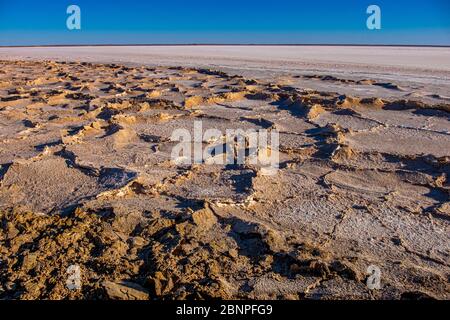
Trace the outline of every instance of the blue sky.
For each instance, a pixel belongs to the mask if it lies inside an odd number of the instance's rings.
[[[450,0],[343,0],[339,1],[325,0],[235,0],[219,1],[215,0],[125,1],[83,0],[59,1],[33,0],[0,0],[0,45],[84,44],[116,44],[139,43],[171,44],[186,43],[274,43],[393,44],[413,44],[450,45]],[[368,30],[366,26],[366,8],[372,4],[377,4],[381,9],[382,30]],[[66,25],[66,8],[73,3],[81,8],[81,30],[67,30]]]

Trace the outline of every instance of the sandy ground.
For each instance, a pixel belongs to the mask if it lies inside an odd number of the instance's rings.
[[[184,299],[188,298],[321,299],[389,299],[450,298],[449,220],[450,124],[448,48],[413,48],[217,47],[80,48],[4,48],[0,49],[0,179],[0,299],[22,299]],[[173,162],[171,134],[177,128],[192,130],[194,121],[202,121],[204,128],[278,130],[280,137],[280,168],[276,175],[263,175],[261,167],[249,163],[228,166],[207,164],[184,165]],[[377,266],[381,272],[381,288],[375,291],[367,287],[368,266]],[[70,289],[67,285],[73,266],[80,268],[81,288]],[[223,143],[220,137],[203,141],[208,148]]]

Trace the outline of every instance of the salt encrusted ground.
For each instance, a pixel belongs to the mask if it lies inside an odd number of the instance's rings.
[[[252,77],[202,68],[44,61],[5,61],[1,61],[0,78],[0,297],[8,299],[65,298],[181,299],[186,298],[238,298],[339,299],[449,297],[449,172],[450,140],[448,75],[438,75],[433,83],[433,71],[416,73],[416,78],[398,77],[391,81],[359,74],[313,73],[271,73],[263,68]],[[177,165],[171,161],[171,134],[175,128],[192,129],[195,120],[202,120],[204,128],[249,128],[280,131],[280,170],[276,176],[263,176],[257,166]],[[70,290],[66,288],[67,269],[71,264],[81,267],[82,290]],[[381,268],[381,289],[372,291],[366,287],[366,270],[371,264]]]

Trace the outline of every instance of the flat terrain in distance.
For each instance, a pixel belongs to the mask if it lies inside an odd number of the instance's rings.
[[[149,47],[116,47],[0,48],[0,299],[74,298],[125,299],[247,298],[264,299],[389,299],[450,298],[450,201],[450,48],[374,47],[197,46]],[[203,128],[278,130],[280,137],[280,170],[273,176],[262,175],[260,166],[250,164],[225,166],[206,164],[180,165],[170,159],[174,142],[169,139],[175,128],[193,129],[193,122],[202,120]],[[81,268],[81,290],[66,288],[67,270],[72,264]],[[368,266],[377,266],[381,272],[381,289],[371,291],[366,284]],[[207,148],[223,143],[223,137],[202,141]]]

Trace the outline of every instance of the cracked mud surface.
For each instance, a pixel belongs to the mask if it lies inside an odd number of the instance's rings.
[[[240,299],[389,299],[450,298],[449,203],[450,141],[449,104],[446,96],[409,99],[394,96],[378,98],[342,94],[298,87],[305,81],[348,85],[354,88],[360,86],[396,92],[403,89],[396,84],[363,79],[355,80],[310,75],[285,77],[283,83],[252,79],[213,70],[175,67],[130,66],[68,62],[0,61],[0,299]],[[204,129],[277,129],[280,133],[280,169],[275,176],[264,176],[258,166],[178,165],[171,161],[171,134],[177,127],[192,130],[194,120],[202,120]],[[66,288],[67,267],[77,265],[81,268],[82,286],[79,291]],[[367,267],[376,264],[381,270],[381,290],[369,290],[366,285]],[[218,141],[203,141],[208,146]]]

